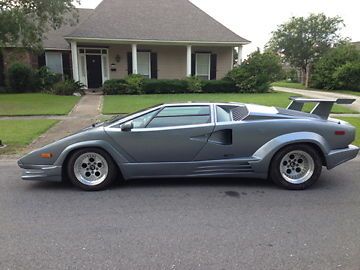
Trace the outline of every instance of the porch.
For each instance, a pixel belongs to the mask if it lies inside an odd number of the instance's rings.
[[[203,44],[199,45],[149,44],[103,44],[99,41],[90,43],[71,41],[71,48],[73,68],[73,76],[75,80],[78,80],[89,88],[99,88],[106,80],[113,79],[120,79],[125,77],[130,74],[139,74],[151,79],[181,79],[191,75],[195,75],[207,80],[213,80],[223,78],[229,70],[233,69],[233,51],[234,45],[211,45]]]

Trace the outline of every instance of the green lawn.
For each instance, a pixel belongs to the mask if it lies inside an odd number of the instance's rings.
[[[286,81],[279,81],[271,84],[273,86],[283,87],[288,88],[300,89],[312,91],[317,91],[334,92],[344,94],[348,94],[353,95],[360,96],[360,91],[342,90],[330,90],[318,89],[306,88],[303,84],[299,83],[290,82]]]
[[[165,94],[143,95],[126,95],[104,96],[103,114],[129,113],[158,104],[164,103],[179,102],[198,101],[221,102],[228,102],[232,101],[235,102],[252,103],[264,105],[268,105],[282,107],[286,107],[289,103],[289,97],[295,94],[288,93],[272,92],[274,93],[256,94],[237,94],[239,93],[227,94],[222,93],[216,94]],[[354,111],[342,106],[336,105],[333,109],[333,113],[357,113]],[[310,111],[312,107],[312,104],[306,104],[305,110]]]
[[[28,94],[0,94],[0,116],[8,116],[31,115],[65,115],[69,113],[77,102],[79,101],[80,97],[70,96],[59,96],[47,94],[39,93],[32,93]]]
[[[270,85],[274,86],[290,88],[302,89],[306,89],[306,88],[303,84],[299,83],[290,82],[286,81],[277,81],[279,82],[275,82]]]
[[[356,127],[356,138],[353,144],[360,146],[360,117],[337,117],[335,118],[340,119],[350,123],[352,125]]]
[[[16,153],[34,140],[39,136],[45,132],[51,127],[59,121],[55,120],[40,120],[0,120],[0,138],[7,147],[2,149],[0,147],[0,154],[12,154]]]

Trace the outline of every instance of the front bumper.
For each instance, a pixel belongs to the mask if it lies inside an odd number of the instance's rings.
[[[18,161],[18,166],[23,169],[24,169],[21,178],[24,180],[42,181],[57,182],[61,182],[62,180],[62,167],[60,166],[48,165],[25,165]]]
[[[347,148],[330,151],[326,157],[327,164],[326,164],[328,169],[331,169],[341,164],[354,158],[358,155],[359,151],[358,147],[353,145],[349,145],[349,147]]]

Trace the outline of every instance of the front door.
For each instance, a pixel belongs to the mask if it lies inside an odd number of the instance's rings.
[[[88,84],[88,88],[100,88],[102,85],[102,72],[101,59],[101,55],[86,55],[87,72]]]

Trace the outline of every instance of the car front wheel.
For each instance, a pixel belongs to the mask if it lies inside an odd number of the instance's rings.
[[[96,191],[101,190],[106,188],[115,180],[117,172],[116,167],[110,155],[106,152],[100,149],[94,148],[88,148],[79,150],[72,154],[68,162],[67,169],[68,175],[71,181],[75,186],[79,187],[84,190],[89,191]]]
[[[270,169],[270,178],[277,184],[282,187],[295,190],[306,189],[315,183],[320,176],[322,168],[322,162],[320,157],[316,150],[309,145],[291,145],[280,150],[273,158]]]

